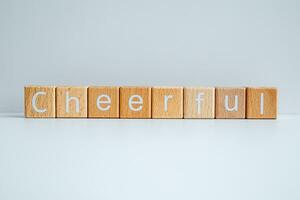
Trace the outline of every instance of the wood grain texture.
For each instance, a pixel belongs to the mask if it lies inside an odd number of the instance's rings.
[[[86,118],[87,116],[87,87],[69,87],[65,86],[67,87],[57,87],[56,90],[56,109],[57,117],[60,118]]]
[[[39,86],[28,86],[24,87],[24,113],[25,117],[30,118],[55,118],[55,87]],[[33,98],[37,100],[35,100],[35,105],[33,105]]]
[[[153,87],[152,90],[152,118],[183,118],[183,87]]]
[[[120,118],[151,118],[151,88],[149,87],[120,87]],[[130,98],[132,103],[130,105]],[[138,97],[134,95],[138,95],[140,97]],[[142,99],[142,104],[141,102]]]
[[[88,90],[88,117],[91,118],[119,118],[119,87],[99,86],[95,86],[93,87],[89,87]]]
[[[246,108],[246,88],[216,88],[215,90],[216,94],[215,101],[216,105],[215,108],[216,114],[216,118],[221,119],[241,119],[245,118]],[[226,103],[226,97],[228,100],[228,104],[227,104]],[[235,105],[236,100],[235,95],[237,98],[237,102]],[[229,109],[226,109],[226,105],[228,106]],[[236,104],[236,110],[234,109]]]
[[[184,88],[184,118],[205,118],[210,119],[215,118],[215,88],[209,87],[188,87]]]
[[[247,88],[247,116],[245,116],[249,119],[276,119],[277,117],[277,89],[273,87],[255,87],[257,88],[251,87],[253,88]]]

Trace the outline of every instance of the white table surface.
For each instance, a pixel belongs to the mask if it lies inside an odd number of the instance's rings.
[[[279,199],[290,200],[300,200],[300,115],[280,115],[278,120],[122,120],[88,119],[26,119],[20,114],[1,114],[0,119],[0,200],[18,199],[27,200],[74,200],[81,199],[88,200],[92,199],[103,200],[109,199],[128,200],[186,199],[257,200],[275,200]]]

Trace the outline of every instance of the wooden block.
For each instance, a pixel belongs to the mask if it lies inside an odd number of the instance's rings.
[[[152,89],[152,118],[183,118],[183,87],[155,87],[153,88]]]
[[[88,90],[88,117],[91,118],[119,118],[119,87],[89,87]]]
[[[56,90],[56,109],[57,117],[60,118],[86,118],[87,116],[87,87],[57,87]]]
[[[209,87],[186,87],[188,88],[184,88],[184,118],[209,118],[211,119],[215,117],[215,88]]]
[[[151,118],[151,88],[149,87],[121,87],[120,90],[120,118]]]
[[[256,88],[247,88],[247,118],[250,119],[276,119],[277,117],[277,89],[275,88],[260,87]]]
[[[246,89],[244,88],[216,88],[216,107],[215,105],[216,113],[216,118],[232,119],[237,118],[241,118],[239,119],[245,118],[245,113],[246,93]]]
[[[27,86],[29,87],[24,87],[24,98],[25,108],[24,113],[25,117],[30,118],[55,118],[55,87],[39,86]]]

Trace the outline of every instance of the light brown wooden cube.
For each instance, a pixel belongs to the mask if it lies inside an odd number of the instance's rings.
[[[245,114],[246,108],[245,109],[246,99],[246,89],[244,88],[216,88],[215,93],[216,91],[216,97],[215,101],[216,105],[215,107],[216,111],[216,118],[233,119],[241,119],[245,118]]]
[[[103,87],[105,86],[100,87],[94,86],[96,87],[89,87],[88,90],[88,117],[91,118],[119,118],[119,87]]]
[[[56,109],[57,117],[60,118],[86,118],[87,116],[87,87],[57,87],[56,90]]]
[[[25,117],[30,118],[55,118],[55,87],[39,86],[26,86],[28,87],[24,87],[24,102],[25,106],[24,113]]]
[[[181,87],[156,87],[152,88],[152,118],[183,118],[183,88]]]
[[[149,87],[121,87],[120,90],[120,118],[151,118],[151,88]]]
[[[184,118],[210,118],[210,119],[215,117],[215,88],[209,87],[186,87],[188,88],[184,88]]]
[[[247,88],[247,118],[250,119],[276,119],[277,117],[277,89],[275,88],[260,87],[256,88]]]

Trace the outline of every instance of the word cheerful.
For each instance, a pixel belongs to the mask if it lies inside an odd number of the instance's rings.
[[[153,118],[157,119],[162,118],[175,118],[180,119],[184,118],[231,119],[277,119],[277,89],[268,87],[229,88],[223,87],[119,87],[106,87],[102,86],[84,87],[61,87],[39,86],[29,86],[24,88],[25,113],[25,117],[32,118],[131,118]]]

